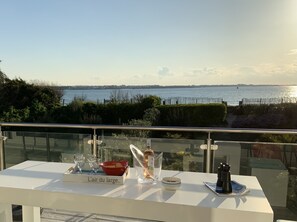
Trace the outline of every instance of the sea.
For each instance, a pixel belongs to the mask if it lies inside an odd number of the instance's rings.
[[[64,89],[63,104],[69,104],[75,98],[81,98],[86,101],[90,101],[98,103],[103,103],[109,100],[112,95],[118,94],[125,95],[131,98],[136,95],[153,95],[158,96],[163,100],[163,104],[174,103],[179,103],[176,101],[189,101],[184,103],[199,103],[199,101],[209,102],[222,101],[226,102],[228,105],[233,106],[239,105],[242,100],[249,101],[249,100],[256,101],[264,101],[265,99],[271,101],[278,101],[281,99],[297,99],[297,86],[262,85],[229,85],[227,86],[185,86],[163,87],[135,87],[99,88],[90,87],[86,88],[77,88],[73,87]]]

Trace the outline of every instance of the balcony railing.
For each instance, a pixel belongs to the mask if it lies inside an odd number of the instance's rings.
[[[79,152],[86,153],[92,153],[99,156],[103,161],[110,160],[124,159],[130,161],[130,165],[133,165],[129,145],[133,144],[141,149],[145,148],[147,138],[151,139],[153,149],[157,152],[163,152],[163,169],[171,169],[184,171],[215,172],[220,162],[230,162],[232,174],[245,175],[253,175],[257,177],[275,213],[275,220],[280,218],[284,219],[297,220],[297,144],[285,142],[261,142],[257,141],[260,135],[274,135],[287,137],[297,135],[297,130],[214,128],[188,127],[152,127],[130,126],[95,125],[53,124],[7,123],[0,123],[0,154],[1,170],[27,160],[39,160],[59,162],[72,162],[73,154]]]

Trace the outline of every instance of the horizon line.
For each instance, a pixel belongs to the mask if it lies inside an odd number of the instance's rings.
[[[139,88],[143,87],[146,88],[151,87],[151,88],[155,87],[162,88],[169,88],[188,87],[216,87],[220,86],[224,87],[233,86],[237,87],[244,86],[297,86],[296,84],[217,84],[209,85],[205,84],[201,85],[160,85],[156,84],[150,85],[149,84],[145,85],[124,85],[126,84],[118,85],[113,84],[115,85],[110,84],[112,85],[61,85],[56,87],[63,88],[108,88]]]

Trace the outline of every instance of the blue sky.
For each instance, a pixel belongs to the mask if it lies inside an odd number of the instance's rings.
[[[0,0],[0,69],[11,78],[21,78],[27,81],[38,81],[61,85],[147,85],[156,84],[165,85],[260,84],[297,84],[297,0],[145,0]]]

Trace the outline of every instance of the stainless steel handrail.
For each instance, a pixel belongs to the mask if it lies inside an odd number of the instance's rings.
[[[21,127],[44,128],[61,128],[84,129],[92,129],[94,132],[94,138],[98,137],[96,136],[96,130],[137,130],[158,131],[191,132],[203,132],[208,134],[207,144],[206,172],[211,172],[211,160],[210,156],[211,150],[211,140],[210,133],[244,133],[248,134],[252,133],[257,134],[286,134],[297,135],[297,130],[293,129],[267,129],[245,128],[227,128],[191,127],[169,126],[138,126],[116,125],[112,125],[90,124],[70,124],[36,123],[10,123],[0,122],[0,132],[2,127]],[[0,163],[4,163],[4,158],[3,153],[0,152]],[[93,154],[97,153],[96,148],[95,150],[96,142],[93,145]],[[3,144],[1,141],[0,146],[0,151],[3,150]],[[0,164],[1,171],[3,169],[3,165],[2,168]]]
[[[297,130],[293,129],[269,129],[247,128],[220,128],[210,127],[212,128],[206,127],[191,127],[169,126],[136,126],[116,125],[112,125],[90,124],[62,124],[40,123],[6,123],[0,122],[0,127],[21,127],[44,128],[69,128],[84,129],[101,130],[99,129],[106,130],[131,130],[166,131],[171,131],[190,132],[194,132],[217,133],[245,133],[268,134],[297,134]]]

